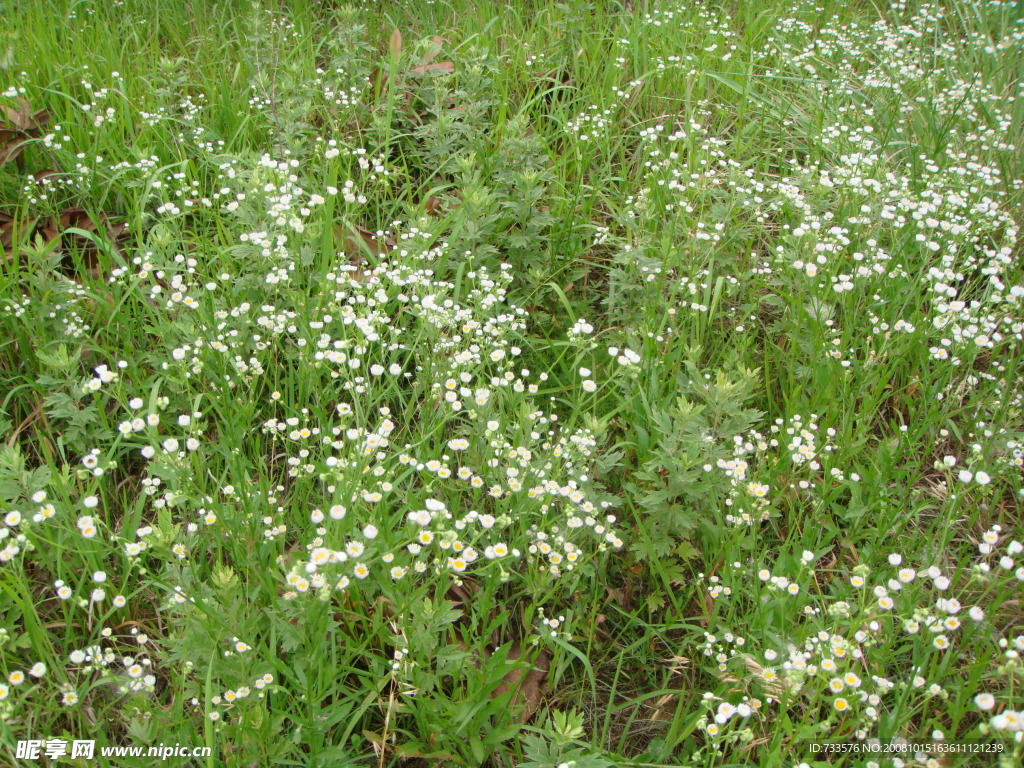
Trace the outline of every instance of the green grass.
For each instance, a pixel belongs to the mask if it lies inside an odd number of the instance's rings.
[[[0,762],[20,765],[19,740],[96,739],[96,761],[61,756],[53,765],[152,766],[155,758],[100,755],[101,747],[209,746],[210,756],[169,759],[196,766],[545,766],[1015,766],[1024,758],[1021,584],[1024,580],[1021,205],[1024,188],[1024,21],[1015,3],[728,3],[715,6],[675,2],[335,3],[0,1],[0,557]]]

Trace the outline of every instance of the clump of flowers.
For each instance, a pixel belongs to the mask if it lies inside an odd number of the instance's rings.
[[[773,723],[781,716],[818,722],[822,733],[863,743],[866,750],[899,743],[899,739],[922,742],[890,722],[903,723],[906,712],[938,712],[963,683],[948,663],[949,655],[969,652],[981,660],[1000,651],[1005,658],[995,675],[1010,679],[1024,644],[1023,637],[1000,637],[989,621],[989,609],[983,604],[965,602],[976,591],[968,578],[954,581],[953,572],[936,564],[909,564],[900,553],[892,553],[881,570],[858,564],[848,570],[816,570],[819,555],[806,550],[797,558],[782,557],[779,562],[791,563],[791,571],[736,562],[730,567],[728,581],[744,583],[742,589],[728,586],[723,577],[711,576],[706,587],[712,599],[740,602],[722,609],[723,615],[740,616],[747,610],[786,622],[788,629],[778,635],[762,632],[774,623],[744,634],[731,631],[706,631],[702,649],[725,689],[705,696],[709,709],[704,728],[714,749],[747,744],[757,736],[758,722]],[[944,733],[930,741],[969,741],[984,736],[1017,738],[1018,722],[1014,709],[999,706],[999,697],[976,679],[974,692],[976,709],[991,715],[977,731],[958,734]],[[996,556],[1005,579],[1014,580],[1012,555],[995,552],[999,528],[985,532],[975,567],[979,577],[988,573],[987,559]],[[1005,553],[1022,551],[1019,541],[1006,543]],[[743,725],[730,725],[737,718]]]

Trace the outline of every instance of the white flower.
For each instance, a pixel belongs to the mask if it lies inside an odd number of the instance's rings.
[[[991,482],[991,478],[986,472],[982,471],[978,471],[975,475],[974,480],[980,485],[986,485]]]
[[[409,520],[421,526],[425,526],[429,524],[432,518],[431,513],[427,510],[420,510],[409,513]]]
[[[617,361],[620,365],[625,366],[632,364],[638,364],[641,360],[640,355],[628,348],[621,349],[622,354],[617,356]],[[613,356],[617,355],[618,349],[615,347],[610,347],[608,352]]]
[[[995,699],[993,695],[989,693],[981,693],[975,697],[974,701],[976,706],[983,711],[990,711],[995,705]]]

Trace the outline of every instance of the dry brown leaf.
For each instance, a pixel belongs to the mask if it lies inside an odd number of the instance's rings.
[[[100,213],[95,221],[90,214],[81,208],[68,208],[36,228],[35,234],[43,238],[45,242],[50,242],[57,238],[61,238],[61,248],[66,251],[62,264],[65,272],[74,272],[76,265],[67,251],[76,251],[80,254],[82,269],[93,279],[102,278],[96,245],[92,239],[81,233],[95,233],[102,227],[107,238],[116,250],[121,250],[120,242],[124,239],[128,224],[121,221],[112,222],[110,214]],[[81,232],[69,232],[70,228]]]
[[[40,225],[37,229],[35,234],[43,238],[44,242],[48,243],[58,237],[60,233],[58,229],[58,224],[52,218],[48,222]]]
[[[445,73],[449,74],[453,73],[455,67],[453,62],[447,61],[446,62],[428,63],[414,67],[409,70],[409,74],[419,76],[431,73]]]
[[[441,51],[443,43],[448,42],[446,38],[435,35],[431,39],[432,44],[426,55],[421,58],[422,63],[427,64],[433,61]]]
[[[427,214],[433,216],[440,216],[442,208],[441,201],[435,196],[429,196],[425,202],[424,206]]]
[[[14,128],[19,129],[23,131],[27,129],[30,118],[30,108],[28,108],[28,103],[24,98],[19,98],[19,108],[15,108],[10,106],[3,106],[2,108],[5,121]]]
[[[59,225],[61,230],[73,227],[81,230],[90,232],[95,231],[97,224],[85,210],[80,208],[67,208],[59,214]],[[104,214],[100,214],[100,224],[104,219]]]
[[[27,144],[26,143],[29,137],[25,134],[8,129],[0,129],[0,166],[15,159],[21,154]]]
[[[7,252],[11,247],[13,243],[13,218],[4,214],[0,214],[0,251]]]
[[[108,221],[107,226],[107,237],[116,245],[126,237],[127,226],[127,222],[122,222],[111,224]]]
[[[42,184],[48,181],[62,176],[61,172],[51,168],[35,172],[32,175],[36,182]]]
[[[528,722],[539,707],[545,692],[551,657],[545,649],[540,649],[531,669],[525,673],[520,667],[509,672],[491,694],[491,698],[496,698],[509,691],[513,691],[511,706],[522,706],[517,718],[519,723],[524,724]],[[517,641],[512,647],[507,658],[511,661],[518,660],[522,657],[522,649]]]
[[[52,120],[52,113],[46,109],[33,111],[29,102],[22,97],[18,97],[18,109],[10,106],[4,106],[3,109],[6,119],[10,126],[23,132],[28,133],[40,130]]]
[[[606,590],[607,598],[613,600],[625,611],[630,612],[634,605],[634,598],[633,591],[627,587],[613,589],[608,587]]]
[[[18,97],[18,108],[10,106],[4,106],[2,110],[5,118],[6,125],[0,128],[0,165],[16,159],[24,149],[27,141],[40,135],[43,128],[52,120],[52,113],[45,109],[39,110],[33,112],[29,103],[23,98]]]
[[[396,615],[395,606],[394,602],[382,595],[377,598],[374,602],[374,606],[379,608],[384,616],[388,619],[394,619]]]
[[[365,255],[366,251],[376,256],[386,254],[395,247],[396,241],[390,237],[379,238],[375,233],[358,225],[351,225],[347,231],[343,224],[335,227],[335,235],[342,243],[342,250],[351,258],[355,260],[361,259],[365,264]]]
[[[367,255],[380,256],[386,254],[396,246],[396,241],[390,237],[379,237],[374,233],[358,225],[351,225],[347,226],[339,224],[334,229],[336,241],[341,242],[341,250],[349,259],[353,266],[360,268],[349,272],[349,277],[358,282],[367,282],[373,274]]]
[[[474,594],[477,590],[475,582],[465,579],[458,584],[452,584],[446,592],[446,599],[450,601],[454,607],[459,608],[467,606],[471,601]]]
[[[9,251],[14,244],[15,230],[22,235],[35,231],[37,220],[35,219],[17,221],[12,217],[6,214],[0,214],[0,250]]]
[[[46,109],[41,109],[33,113],[31,117],[31,131],[41,131],[45,126],[49,124],[52,119],[52,112]]]
[[[11,127],[23,131],[27,129],[29,125],[31,109],[27,101],[23,97],[18,97],[18,107],[8,106],[3,106],[2,109],[4,119]]]

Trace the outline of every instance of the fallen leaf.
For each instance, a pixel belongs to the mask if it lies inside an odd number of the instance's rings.
[[[377,597],[377,598],[374,602],[374,606],[379,607],[383,615],[388,619],[394,619],[396,615],[395,608],[395,603],[382,595]]]
[[[511,690],[514,691],[510,707],[522,706],[517,718],[518,722],[523,724],[528,722],[539,707],[545,691],[551,657],[545,649],[540,649],[531,669],[526,674],[522,668],[513,669],[491,693],[491,698],[496,698]],[[511,649],[507,658],[511,661],[519,660],[522,655],[521,647],[517,641]]]
[[[48,181],[62,176],[61,172],[54,169],[45,169],[31,174],[36,182],[42,184]]]
[[[441,51],[443,43],[448,42],[446,39],[436,35],[431,38],[432,44],[426,55],[422,57],[421,61],[425,64],[432,62]]]
[[[122,221],[111,222],[111,214],[99,213],[95,221],[88,212],[81,208],[69,208],[64,210],[55,218],[51,218],[35,230],[47,243],[61,237],[61,247],[65,252],[65,257],[62,261],[63,270],[73,274],[77,267],[69,251],[77,251],[81,259],[81,266],[92,279],[102,278],[96,244],[91,238],[82,233],[93,233],[102,230],[108,240],[116,250],[121,250],[120,242],[124,239],[127,224]]]
[[[0,237],[9,236],[9,234],[13,229],[13,225],[14,221],[13,217],[3,213],[0,213]]]
[[[18,221],[9,215],[0,213],[0,250],[5,252],[10,250],[14,244],[15,230],[20,234],[30,233],[34,231],[36,227],[36,219]]]
[[[92,219],[90,215],[82,208],[67,208],[59,214],[59,223],[61,229],[66,229],[72,227],[91,232],[95,230],[97,225]],[[103,220],[103,214],[100,214],[100,224]]]
[[[634,598],[632,590],[627,587],[621,588],[606,588],[607,597],[614,600],[624,611],[630,612],[634,605]]]
[[[433,216],[440,216],[442,208],[441,201],[435,196],[429,196],[425,202],[424,206],[427,214]]]
[[[0,166],[17,158],[24,149],[29,138],[26,134],[13,130],[0,128]]]
[[[24,98],[18,97],[18,107],[6,106],[2,108],[6,124],[0,128],[0,165],[16,159],[21,154],[28,140],[38,137],[52,118],[52,113],[48,110],[44,109],[32,111],[31,106]]]
[[[27,133],[41,129],[52,119],[52,114],[47,109],[32,111],[31,106],[23,97],[18,97],[18,109],[10,106],[3,107],[7,122],[15,128]]]
[[[349,259],[352,266],[348,267],[349,277],[357,282],[365,283],[371,278],[373,266],[367,256],[383,256],[396,246],[396,241],[390,237],[379,237],[374,233],[358,225],[346,225],[338,224],[334,230],[336,242],[340,243],[341,251]]]
[[[347,231],[343,224],[335,227],[335,235],[342,243],[342,250],[351,258],[357,260],[362,259],[362,263],[366,262],[365,255],[366,251],[375,256],[379,256],[387,253],[395,247],[396,241],[390,237],[379,238],[376,234],[365,228],[358,225],[351,225]]]
[[[453,62],[447,61],[446,62],[430,63],[424,64],[414,67],[409,70],[409,74],[418,76],[438,72],[450,74],[454,72],[455,67]]]
[[[469,579],[464,579],[458,584],[452,584],[447,591],[445,597],[452,603],[454,608],[464,608],[468,606],[471,601],[474,594],[477,590],[477,586],[475,582]]]

